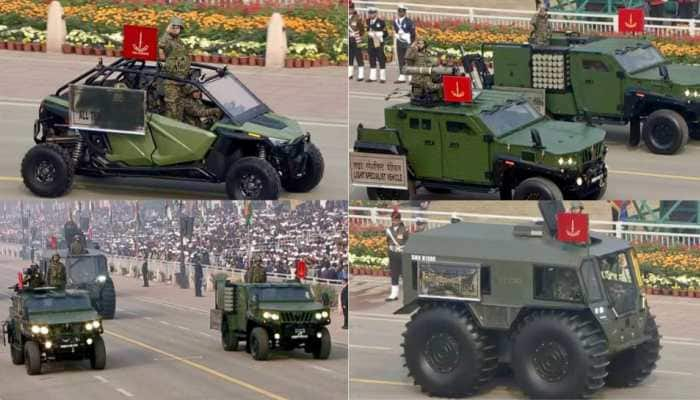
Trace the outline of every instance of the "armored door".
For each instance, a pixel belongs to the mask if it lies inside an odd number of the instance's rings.
[[[411,113],[410,115],[402,119],[400,131],[401,139],[405,147],[408,151],[407,158],[410,166],[416,174],[418,178],[435,179],[442,179],[442,165],[441,158],[442,140],[439,127],[437,121],[431,116],[425,114],[415,113]]]
[[[599,55],[582,53],[572,57],[572,85],[574,89],[575,99],[578,104],[579,113],[587,112],[593,116],[616,116],[622,112],[623,96],[622,88],[624,75],[619,65],[610,57]]]
[[[442,136],[442,147],[443,179],[473,184],[484,184],[488,183],[486,172],[490,170],[490,152],[487,148],[488,144],[483,136],[457,116],[447,116],[439,122]]]

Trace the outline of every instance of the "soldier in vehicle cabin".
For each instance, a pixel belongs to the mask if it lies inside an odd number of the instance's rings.
[[[180,38],[184,25],[182,19],[174,16],[170,21],[165,34],[159,39],[159,48],[161,51],[161,58],[164,59],[164,71],[170,75],[182,79],[187,79],[189,75],[191,63],[189,50]],[[183,102],[185,95],[183,89],[184,83],[172,80],[164,80],[165,112],[166,117],[178,120],[182,120],[183,114]]]
[[[221,110],[217,107],[207,107],[202,100],[202,93],[200,89],[193,85],[186,85],[185,90],[186,96],[183,101],[182,105],[184,120],[184,122],[202,129],[207,129],[210,124],[210,121],[203,121],[203,118],[213,118],[217,120],[221,118],[223,114]]]
[[[401,262],[403,247],[408,240],[408,231],[403,223],[401,219],[401,215],[398,210],[394,210],[391,216],[391,227],[385,229],[389,250],[389,261],[391,281],[391,290],[390,294],[385,301],[393,301],[398,300],[400,291],[399,284],[399,280],[401,273]]]
[[[66,272],[65,265],[60,262],[60,255],[56,253],[52,257],[48,268],[47,275],[47,281],[48,285],[55,287],[59,289],[65,289],[66,283]]]
[[[33,264],[24,271],[23,281],[23,285],[29,288],[35,288],[39,287],[44,286],[45,283],[40,271],[38,264]]]
[[[417,75],[411,79],[411,97],[417,99],[424,99],[430,102],[442,99],[442,94],[440,93],[442,89],[442,84],[433,82],[431,75]],[[428,52],[427,44],[423,38],[418,38],[407,52],[406,57],[406,66],[413,67],[432,67],[436,65],[435,61]]]
[[[80,237],[79,235],[75,235],[73,241],[70,245],[70,253],[73,255],[78,255],[82,254],[83,250],[83,246],[81,242]]]
[[[531,20],[532,29],[529,40],[531,45],[538,46],[543,46],[548,45],[551,37],[551,29],[549,26],[549,16],[544,5],[540,5],[537,13]]]
[[[357,63],[358,67],[358,72],[357,81],[364,81],[364,61],[362,49],[360,46],[362,39],[365,33],[365,28],[363,19],[355,9],[355,5],[351,1],[350,6],[350,13],[348,25],[349,39],[349,57],[348,76],[351,81],[354,77],[354,64]]]
[[[376,7],[370,7],[368,12],[370,17],[367,21],[368,37],[368,50],[370,66],[370,76],[368,82],[372,83],[377,81],[377,65],[379,68],[379,79],[381,83],[386,83],[386,57],[384,52],[384,48],[388,34],[385,21],[378,17],[378,11]]]
[[[393,24],[394,33],[396,37],[397,55],[400,74],[395,83],[403,83],[407,80],[406,75],[402,72],[403,68],[406,63],[406,55],[409,49],[416,39],[416,28],[414,23],[410,18],[406,16],[407,8],[402,4],[400,4],[397,11],[398,15]]]
[[[267,283],[266,272],[263,263],[262,257],[259,255],[255,255],[249,268],[245,275],[245,283]]]

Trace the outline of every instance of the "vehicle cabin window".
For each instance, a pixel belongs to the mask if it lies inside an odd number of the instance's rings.
[[[420,120],[416,118],[411,118],[409,122],[409,125],[411,129],[419,129],[420,127]]]
[[[452,121],[447,121],[446,124],[446,128],[447,132],[452,133],[470,133],[470,131],[466,123],[462,122]]]
[[[559,267],[534,266],[534,298],[539,300],[577,302],[581,302],[583,298],[579,280],[575,270],[571,268]]]
[[[425,119],[411,118],[409,121],[409,125],[410,129],[419,130],[419,129],[428,131],[432,130],[432,120],[430,119]]]
[[[421,122],[421,128],[424,130],[428,130],[428,131],[432,129],[432,121],[429,119],[422,119]]]
[[[486,266],[482,266],[484,267],[481,267],[481,283],[480,281],[482,295],[486,294],[487,295],[491,294],[491,282],[490,267]]]
[[[588,295],[588,302],[595,302],[603,300],[602,290],[600,286],[597,273],[595,269],[594,261],[590,260],[591,259],[583,261],[581,270],[584,284],[586,288]]]
[[[598,72],[607,72],[609,71],[606,65],[602,61],[598,60],[585,60],[585,59],[582,61],[583,67],[586,70]]]

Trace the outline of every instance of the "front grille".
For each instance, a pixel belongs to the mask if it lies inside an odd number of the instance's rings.
[[[82,328],[82,324],[61,324],[59,325],[54,325],[50,326],[50,330],[53,335],[60,336],[69,335],[67,336],[76,335],[80,335]]]
[[[583,163],[586,163],[592,160],[593,158],[593,152],[592,148],[585,148],[587,149],[583,150],[582,159],[583,157]]]
[[[311,322],[314,320],[314,316],[312,312],[281,312],[280,318],[282,323],[302,323]]]

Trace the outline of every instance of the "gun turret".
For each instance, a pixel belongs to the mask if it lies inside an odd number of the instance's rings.
[[[403,74],[408,75],[419,75],[436,77],[440,77],[444,75],[464,75],[464,70],[462,67],[458,67],[436,66],[432,67],[416,66],[405,66],[402,71]]]

